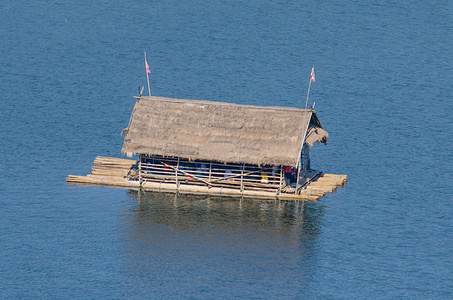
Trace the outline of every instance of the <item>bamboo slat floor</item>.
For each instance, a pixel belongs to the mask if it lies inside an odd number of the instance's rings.
[[[161,182],[142,182],[142,189],[149,190],[158,190],[177,191],[183,193],[202,193],[231,196],[266,198],[277,198],[283,200],[317,200],[326,194],[334,191],[340,186],[344,185],[348,179],[347,175],[321,174],[306,182],[308,183],[300,190],[298,194],[292,193],[283,193],[277,194],[273,192],[269,192],[256,190],[243,190],[225,187],[211,187],[196,185],[180,184]],[[100,185],[112,187],[122,187],[136,189],[140,189],[140,181],[131,178],[130,174],[136,172],[138,161],[134,160],[108,157],[98,156],[94,161],[94,165],[91,170],[91,174],[85,176],[69,175],[66,179],[67,183],[96,185]]]

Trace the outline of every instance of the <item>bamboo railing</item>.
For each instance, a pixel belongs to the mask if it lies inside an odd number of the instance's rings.
[[[192,161],[175,158],[167,158],[155,156],[142,156],[140,167],[140,176],[141,180],[165,183],[200,185],[211,187],[228,187],[242,190],[261,190],[271,192],[277,192],[281,190],[283,180],[282,175],[281,167],[263,166],[261,167],[253,165],[243,164],[227,164],[204,161]]]

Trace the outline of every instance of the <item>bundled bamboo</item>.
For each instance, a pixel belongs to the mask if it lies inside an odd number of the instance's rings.
[[[318,176],[305,187],[305,189],[301,190],[300,194],[318,193],[322,194],[322,196],[326,194],[332,192],[336,190],[338,186],[344,185],[347,180],[347,176],[345,175],[326,174],[322,174],[322,176]]]
[[[126,177],[130,170],[130,168],[117,168],[105,167],[93,166],[91,169],[91,174],[98,175],[104,175],[117,176],[121,176]]]
[[[122,168],[126,169],[129,168],[129,170],[132,166],[137,164],[136,160],[125,159],[106,157],[99,156],[94,160],[94,164],[100,166],[104,166],[112,168]]]

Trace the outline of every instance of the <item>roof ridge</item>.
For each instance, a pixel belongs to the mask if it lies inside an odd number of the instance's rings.
[[[212,105],[225,106],[229,106],[234,107],[234,106],[246,108],[257,109],[268,109],[286,111],[311,111],[311,109],[300,108],[294,107],[272,106],[265,106],[249,105],[233,103],[228,102],[212,101],[207,100],[185,99],[181,99],[164,97],[152,96],[143,96],[139,97],[135,97],[135,98],[147,100],[152,101],[156,101],[180,103],[201,104]]]

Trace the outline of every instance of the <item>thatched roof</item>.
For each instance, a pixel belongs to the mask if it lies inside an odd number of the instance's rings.
[[[141,97],[137,102],[132,115],[132,120],[126,131],[122,154],[149,154],[178,157],[194,160],[209,160],[222,162],[256,164],[261,165],[281,165],[296,166],[304,140],[305,132],[310,132],[310,146],[314,141],[326,143],[328,134],[323,130],[315,112],[311,110],[298,108],[253,106],[207,101],[174,99],[157,97]]]

